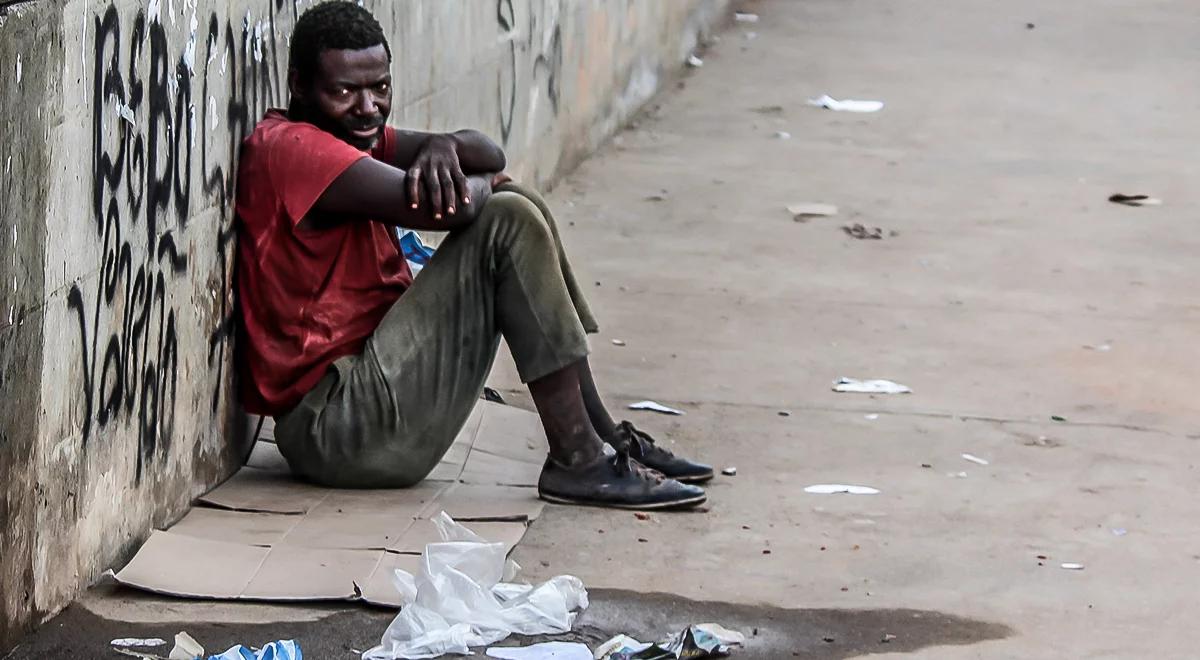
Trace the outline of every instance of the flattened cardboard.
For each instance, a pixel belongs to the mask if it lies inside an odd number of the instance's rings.
[[[281,542],[290,530],[305,518],[301,515],[295,515],[236,511],[206,507],[194,507],[183,519],[170,528],[170,533],[198,539],[204,539],[255,546],[270,547]]]
[[[384,605],[398,605],[398,596],[391,580],[396,567],[415,573],[426,544],[440,540],[430,518],[444,510],[489,541],[502,542],[510,552],[544,506],[533,487],[545,456],[545,443],[536,414],[481,400],[435,474],[448,480],[428,479],[412,488],[392,490],[329,490],[294,480],[275,443],[258,442],[247,465],[223,485],[199,499],[201,505],[168,532],[155,532],[130,563],[115,576],[121,583],[161,593],[200,598],[280,600],[361,600]]]
[[[322,501],[332,490],[300,482],[289,474],[249,467],[244,467],[231,478],[214,490],[199,498],[199,502],[212,506],[239,511],[247,511],[288,514],[304,514]]]
[[[197,598],[237,598],[271,552],[269,548],[202,539],[155,530],[130,563],[114,575],[119,582],[153,592]]]
[[[360,597],[363,601],[377,605],[395,607],[401,607],[399,594],[393,583],[394,569],[400,569],[415,575],[420,567],[422,559],[419,555],[409,554],[397,554],[388,552],[383,554],[373,573],[364,582],[357,585],[361,593]]]
[[[422,518],[431,518],[444,510],[454,519],[461,522],[472,521],[532,521],[539,516],[545,505],[537,496],[534,488],[504,486],[460,484],[450,487],[429,505],[422,514]]]
[[[267,600],[350,600],[357,597],[356,583],[364,582],[374,572],[384,553],[380,551],[293,547],[289,546],[274,547],[239,597],[243,598]]]

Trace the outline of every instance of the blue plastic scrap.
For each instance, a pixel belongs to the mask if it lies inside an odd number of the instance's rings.
[[[269,643],[256,652],[249,649],[242,645],[238,645],[231,648],[219,655],[209,657],[208,660],[303,660],[303,655],[299,644],[293,640],[282,640]]]

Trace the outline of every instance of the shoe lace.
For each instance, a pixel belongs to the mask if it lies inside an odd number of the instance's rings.
[[[666,479],[665,475],[653,469],[646,467],[632,457],[627,448],[617,448],[614,460],[615,469],[620,473],[633,475],[643,480],[661,483]]]
[[[618,426],[619,435],[624,436],[629,444],[638,443],[643,453],[658,453],[666,457],[674,457],[674,453],[663,447],[657,445],[654,439],[648,434],[635,427],[632,422],[626,421],[622,421]]]

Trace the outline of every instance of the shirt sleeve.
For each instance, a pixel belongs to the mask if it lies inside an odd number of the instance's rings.
[[[310,124],[294,123],[281,130],[269,143],[267,161],[270,180],[293,227],[302,220],[333,181],[358,160],[370,156],[332,135]]]

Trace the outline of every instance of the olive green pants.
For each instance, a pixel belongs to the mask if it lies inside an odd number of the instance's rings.
[[[476,222],[448,234],[430,262],[382,320],[360,355],[341,357],[297,407],[276,419],[276,439],[293,472],[310,481],[333,487],[406,487],[421,481],[444,456],[476,404],[493,363],[502,334],[510,348],[523,383],[532,381],[578,361],[588,354],[585,332],[596,332],[597,326],[567,261],[552,214],[539,194],[515,184],[504,184],[489,198]]]

